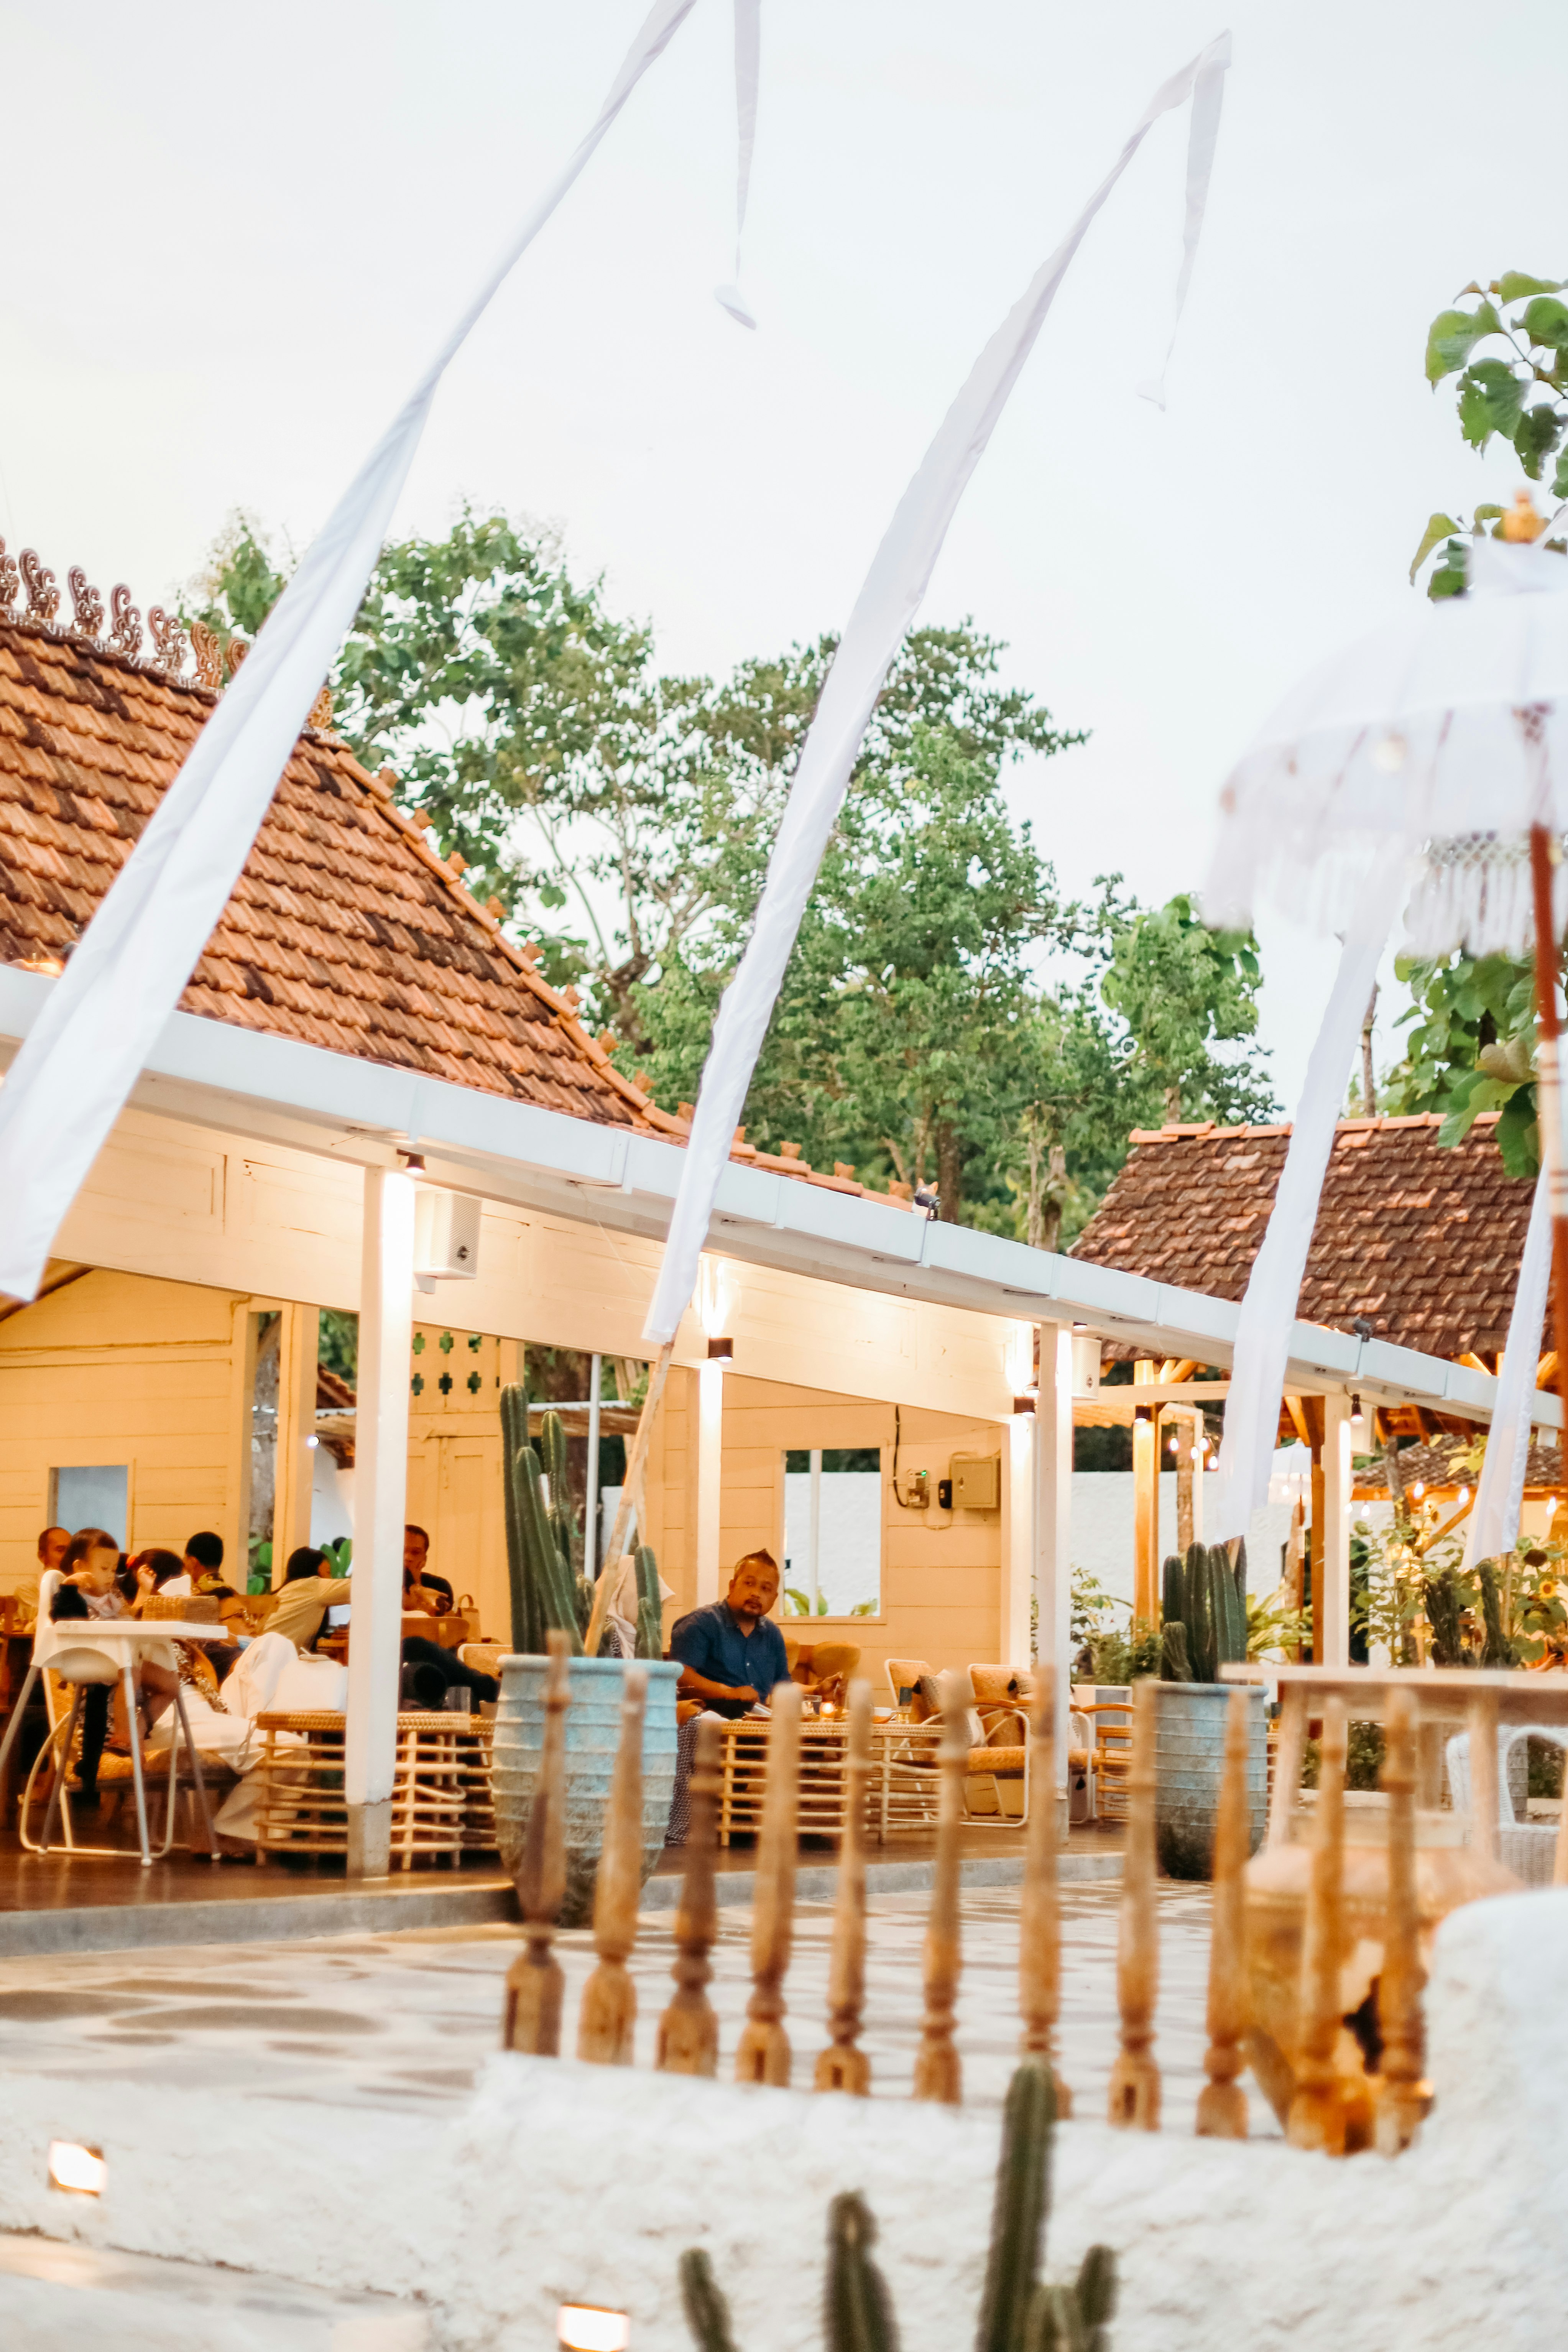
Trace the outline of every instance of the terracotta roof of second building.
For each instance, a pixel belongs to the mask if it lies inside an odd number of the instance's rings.
[[[1348,1330],[1359,1317],[1368,1318],[1374,1337],[1444,1359],[1491,1354],[1503,1348],[1532,1199],[1531,1182],[1508,1178],[1497,1149],[1495,1114],[1481,1117],[1463,1143],[1439,1147],[1436,1116],[1342,1121],[1337,1128],[1297,1313],[1304,1319]],[[1290,1133],[1288,1126],[1228,1129],[1188,1126],[1134,1132],[1129,1159],[1072,1250],[1076,1257],[1223,1298],[1239,1301],[1268,1221]]]

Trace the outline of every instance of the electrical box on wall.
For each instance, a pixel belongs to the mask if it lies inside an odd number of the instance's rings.
[[[950,1461],[952,1509],[994,1510],[1000,1507],[1000,1458],[998,1454],[954,1454]]]
[[[1101,1340],[1098,1334],[1075,1332],[1072,1337],[1072,1385],[1075,1395],[1095,1394],[1100,1386]]]
[[[414,1275],[416,1285],[426,1291],[437,1279],[469,1279],[477,1277],[481,1202],[478,1197],[422,1185],[416,1194]]]

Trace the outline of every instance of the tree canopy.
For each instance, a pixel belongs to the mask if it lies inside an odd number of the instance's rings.
[[[1236,1050],[1256,1034],[1258,966],[1250,938],[1205,930],[1187,896],[1145,909],[1109,874],[1083,905],[1063,900],[1051,866],[1007,805],[1005,773],[1016,760],[1051,761],[1082,740],[1002,674],[1005,649],[967,622],[911,631],[890,670],[858,759],[745,1107],[751,1139],[876,1183],[939,1187],[943,1213],[1053,1247],[1072,1236],[1124,1158],[1129,1129],[1164,1119],[1268,1118],[1275,1108],[1261,1057]],[[726,679],[662,675],[650,626],[613,614],[600,581],[574,575],[554,532],[466,508],[444,540],[410,539],[385,549],[332,677],[335,724],[367,767],[392,766],[404,801],[432,821],[441,852],[459,851],[468,884],[542,949],[547,977],[579,986],[588,1017],[614,1029],[617,1061],[668,1108],[695,1098],[719,998],[748,938],[775,829],[837,642],[831,635],[740,663]],[[216,545],[194,612],[221,636],[258,628],[285,582],[258,524],[238,516]]]

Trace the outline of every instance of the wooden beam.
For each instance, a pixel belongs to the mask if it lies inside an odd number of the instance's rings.
[[[1313,1442],[1301,1398],[1298,1395],[1287,1393],[1282,1402],[1300,1443],[1310,1447]]]

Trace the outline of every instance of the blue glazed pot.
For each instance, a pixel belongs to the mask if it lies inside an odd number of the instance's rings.
[[[565,1716],[565,1832],[568,1885],[559,1918],[563,1926],[583,1925],[590,1916],[617,1742],[625,1675],[636,1664],[648,1678],[643,1741],[643,1880],[650,1875],[662,1851],[674,1788],[677,1747],[676,1687],[680,1671],[679,1662],[574,1658],[569,1661],[571,1704]],[[497,1838],[503,1863],[514,1874],[521,1859],[542,1750],[546,1657],[509,1654],[497,1667],[501,1687],[494,1729],[492,1782]]]
[[[1233,1686],[1226,1684],[1160,1683],[1156,1752],[1156,1839],[1160,1867],[1170,1877],[1190,1880],[1212,1878],[1214,1844],[1224,1759],[1226,1721]],[[1264,1689],[1248,1686],[1249,1735],[1247,1773],[1250,1826],[1249,1854],[1261,1845],[1267,1818],[1267,1741]]]

